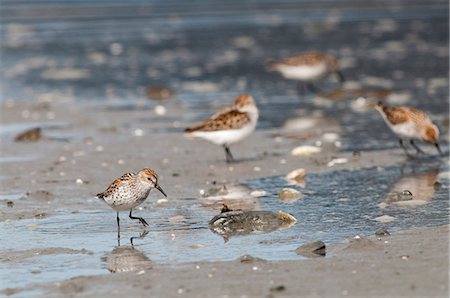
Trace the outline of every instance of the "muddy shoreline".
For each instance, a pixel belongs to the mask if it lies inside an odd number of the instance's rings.
[[[9,288],[2,291],[4,295],[23,294],[33,290],[41,296],[50,297],[68,296],[75,297],[122,297],[127,294],[138,297],[151,296],[178,297],[182,295],[186,297],[262,297],[335,296],[352,297],[400,296],[417,297],[447,297],[449,292],[448,281],[448,226],[420,229],[399,232],[389,236],[349,239],[344,243],[331,245],[328,249],[332,256],[328,258],[316,258],[303,260],[270,262],[265,260],[249,258],[226,262],[218,262],[196,263],[165,267],[142,267],[133,272],[94,276],[80,276],[61,282],[31,286],[24,288]],[[122,267],[131,264],[129,257],[124,254]],[[134,250],[139,252],[137,245]]]
[[[174,125],[171,115],[181,115],[187,111],[183,106],[169,102],[169,115],[157,115],[152,109],[111,111],[106,106],[87,104],[68,105],[51,103],[43,112],[38,105],[27,103],[10,103],[2,107],[2,126],[8,128],[2,135],[2,157],[17,156],[18,161],[3,161],[1,166],[3,194],[16,194],[4,197],[0,215],[3,227],[11,233],[24,233],[29,245],[21,247],[8,245],[0,253],[3,265],[21,268],[23,286],[1,290],[6,295],[25,295],[55,297],[65,295],[85,297],[133,295],[177,296],[181,294],[189,296],[296,296],[300,295],[351,296],[403,295],[408,296],[448,296],[448,225],[429,228],[418,228],[399,232],[384,238],[370,237],[370,242],[355,244],[344,240],[327,243],[327,257],[284,261],[257,261],[246,265],[238,261],[220,261],[220,254],[254,239],[267,251],[282,248],[287,243],[294,259],[295,247],[304,242],[301,235],[290,235],[280,231],[263,238],[259,235],[233,238],[227,245],[219,238],[199,238],[197,242],[181,240],[190,238],[189,233],[198,229],[207,236],[212,232],[205,230],[208,220],[220,211],[224,201],[234,209],[261,210],[273,209],[266,199],[249,194],[256,190],[243,185],[249,181],[272,176],[284,177],[297,168],[306,169],[305,182],[292,186],[314,200],[314,191],[308,190],[308,175],[359,171],[376,167],[380,173],[390,167],[406,172],[405,181],[394,187],[402,188],[419,183],[425,183],[424,206],[437,194],[448,194],[448,160],[435,157],[430,149],[428,155],[416,160],[407,160],[400,149],[379,150],[359,152],[341,152],[337,146],[321,138],[329,130],[327,121],[315,127],[317,134],[300,140],[292,137],[293,129],[259,130],[232,149],[239,162],[227,166],[221,148],[199,141],[186,139],[181,132],[169,131]],[[135,249],[128,252],[126,240],[120,247],[125,249],[125,260],[116,251],[114,212],[93,197],[110,182],[111,177],[149,165],[160,174],[161,184],[169,195],[168,202],[158,202],[159,196],[153,193],[139,212],[153,218],[147,237],[135,241]],[[47,268],[33,269],[26,264],[56,258],[53,266],[77,259],[90,260],[81,266],[89,268],[100,261],[102,265],[93,274],[76,274],[76,264],[70,279],[64,280],[45,275]],[[42,126],[42,139],[36,142],[14,142],[12,137],[24,127],[16,128],[17,119],[23,119],[24,110],[33,111],[42,118],[50,111],[55,117],[42,121],[31,121],[28,126]],[[211,249],[211,241],[216,242],[217,261],[185,263],[154,261],[154,253],[164,260],[165,249],[173,250],[170,254],[182,256],[185,252],[192,256]],[[319,139],[323,142],[320,153],[304,156],[291,155],[293,148],[304,144],[315,145]],[[85,240],[76,245],[63,241],[77,235],[69,233],[79,233],[94,241],[99,238],[103,244],[100,248]],[[141,228],[130,221],[124,221],[126,237],[139,235]],[[422,177],[421,166],[436,163],[439,170]],[[295,202],[278,202],[282,208],[289,211],[305,198]],[[43,274],[42,282],[26,282],[26,275],[38,279]],[[215,188],[227,187],[228,194],[214,193]],[[443,190],[432,190],[434,181],[442,183]],[[198,216],[205,222],[193,221],[193,225],[186,220]],[[146,247],[164,237],[161,246]],[[104,274],[108,271],[134,271],[120,274]],[[61,242],[48,236],[60,234]],[[365,232],[362,236],[374,235],[374,230]],[[179,128],[189,122],[174,124]],[[259,251],[254,248],[241,254]],[[13,202],[12,207],[6,204],[8,200]],[[378,227],[384,226],[382,218]],[[102,221],[94,221],[97,215]]]

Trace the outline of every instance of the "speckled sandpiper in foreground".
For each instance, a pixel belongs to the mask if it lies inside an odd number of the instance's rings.
[[[97,197],[102,200],[116,211],[117,213],[118,237],[120,238],[120,225],[119,212],[121,211],[130,210],[129,218],[134,219],[138,219],[143,226],[148,226],[148,223],[141,217],[136,217],[132,216],[132,209],[143,203],[147,198],[151,189],[156,188],[165,196],[166,196],[163,190],[158,184],[158,175],[152,170],[148,168],[144,168],[136,173],[127,173],[115,180],[113,182],[104,192],[97,194]]]

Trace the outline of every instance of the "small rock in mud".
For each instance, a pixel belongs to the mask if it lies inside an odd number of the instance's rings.
[[[326,254],[326,246],[324,242],[319,240],[320,241],[316,241],[309,243],[305,244],[297,248],[296,250],[296,254],[308,257],[312,257],[325,256]]]
[[[334,159],[333,159],[329,162],[327,164],[328,167],[333,167],[334,165],[347,163],[348,161],[348,159],[344,158],[336,158]]]
[[[154,85],[147,88],[147,97],[152,100],[163,100],[171,98],[175,93],[174,91],[167,87],[163,85]]]
[[[345,252],[352,252],[361,253],[370,250],[377,250],[380,248],[379,247],[376,243],[366,238],[357,237],[359,238],[354,238],[349,241],[349,243],[344,249]]]
[[[313,154],[320,153],[322,149],[320,147],[312,146],[308,146],[304,145],[306,146],[300,146],[295,148],[291,151],[291,155],[296,156],[307,156]]]
[[[244,255],[240,257],[239,260],[242,263],[249,263],[260,262],[262,261],[264,262],[267,261],[261,258],[254,257],[250,255]]]
[[[395,217],[394,217],[387,215],[384,215],[374,218],[375,221],[382,222],[390,222],[395,220]]]
[[[390,234],[385,228],[381,228],[379,229],[375,232],[376,237],[377,236],[389,236]]]
[[[229,193],[225,185],[224,185],[217,187],[213,187],[211,188],[201,196],[205,197],[218,196],[222,195],[226,195]]]
[[[256,232],[271,232],[280,228],[287,228],[295,224],[296,220],[293,216],[285,212],[281,211],[277,213],[269,211],[247,211],[238,210],[234,211],[227,211],[213,217],[210,221],[208,225],[211,231],[222,236],[226,242],[231,236],[246,235]]]
[[[14,202],[12,201],[6,201],[6,203],[7,207],[11,208],[14,207]]]
[[[266,196],[267,194],[267,192],[263,190],[255,190],[251,192],[250,195],[254,197],[259,197]]]
[[[35,216],[33,217],[40,219],[48,217],[48,214],[46,213],[38,213],[40,214],[35,214]]]
[[[35,127],[37,128],[32,128],[25,131],[17,135],[14,140],[17,142],[34,142],[38,141],[41,137],[41,128],[39,127]]]
[[[282,188],[278,193],[278,197],[284,202],[293,202],[298,200],[302,195],[300,192],[292,188]]]
[[[47,191],[43,190],[40,190],[32,192],[27,192],[26,194],[27,198],[38,200],[48,201],[54,198],[54,195],[51,193]]]
[[[301,168],[299,168],[287,174],[285,178],[288,182],[295,184],[305,184],[305,177],[306,173],[305,169]]]
[[[271,292],[280,292],[285,291],[286,287],[283,285],[280,285],[272,287],[268,290]]]
[[[436,181],[433,185],[433,189],[436,191],[438,191],[442,189],[442,183],[441,183],[438,181]]]

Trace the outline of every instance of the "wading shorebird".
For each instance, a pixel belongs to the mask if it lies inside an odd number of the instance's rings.
[[[379,111],[386,123],[390,128],[399,138],[399,144],[408,156],[410,156],[407,149],[403,143],[403,139],[409,139],[411,144],[418,153],[424,153],[414,142],[414,140],[419,140],[428,143],[433,144],[441,156],[443,154],[439,146],[438,140],[439,138],[439,130],[437,126],[433,124],[429,116],[424,112],[416,108],[404,107],[394,107],[388,106],[379,101],[375,108]]]
[[[341,83],[345,81],[345,78],[339,68],[337,60],[333,55],[316,52],[304,52],[280,61],[273,61],[268,63],[268,69],[274,71],[280,72],[284,78],[289,79],[296,80],[304,83],[306,87],[310,92],[314,93],[318,92],[312,82],[332,74],[336,74]]]
[[[185,130],[188,136],[199,137],[207,140],[224,148],[227,162],[234,162],[229,146],[240,141],[253,132],[256,126],[258,118],[258,110],[252,96],[248,94],[243,94],[236,98],[232,107],[228,107],[222,110],[196,125]]]
[[[129,218],[134,219],[138,219],[143,226],[148,226],[148,223],[142,217],[132,217],[132,209],[144,202],[148,196],[151,189],[155,188],[161,192],[165,197],[166,195],[163,190],[158,184],[158,176],[154,171],[148,168],[145,168],[136,173],[126,173],[112,183],[104,192],[97,194],[97,197],[102,200],[117,212],[118,237],[120,238],[120,225],[119,212],[121,211],[130,210]]]

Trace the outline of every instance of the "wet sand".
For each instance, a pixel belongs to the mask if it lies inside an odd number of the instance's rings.
[[[25,293],[30,290],[37,291],[46,297],[70,296],[75,297],[121,297],[126,296],[145,297],[279,297],[319,296],[334,297],[397,297],[401,296],[412,297],[448,297],[449,292],[448,281],[449,277],[448,266],[448,226],[400,232],[390,236],[376,237],[360,240],[351,239],[347,243],[332,245],[328,250],[333,256],[329,258],[318,258],[303,260],[270,262],[258,259],[246,262],[241,261],[196,263],[167,267],[162,267],[125,273],[96,276],[79,276],[63,282],[33,286],[23,289],[5,289],[2,294]],[[123,265],[133,264],[131,259],[125,257]]]
[[[287,137],[282,129],[275,134],[273,130],[259,130],[242,143],[232,147],[237,163],[229,165],[225,163],[222,149],[205,142],[185,139],[180,130],[169,132],[173,124],[172,115],[181,115],[186,109],[173,101],[167,103],[169,114],[162,117],[153,113],[152,109],[111,111],[105,106],[89,104],[70,105],[51,103],[44,112],[33,104],[26,103],[5,105],[2,109],[2,124],[7,127],[23,117],[23,111],[28,110],[43,118],[51,110],[55,119],[41,121],[43,138],[37,142],[27,143],[13,142],[14,129],[2,135],[2,156],[24,157],[22,161],[2,162],[2,191],[23,194],[24,198],[15,199],[13,207],[2,207],[0,218],[6,226],[21,219],[47,217],[59,214],[72,214],[71,220],[76,221],[78,212],[85,210],[110,210],[93,197],[114,178],[125,172],[147,166],[154,168],[160,175],[160,183],[169,195],[169,201],[191,198],[202,201],[201,190],[207,190],[217,184],[233,185],[243,183],[249,179],[271,176],[283,176],[297,168],[305,168],[306,174],[347,169],[356,169],[427,162],[431,157],[408,162],[400,149],[369,151],[355,155],[351,152],[341,152],[332,144],[323,144],[321,153],[301,157],[291,156],[291,150],[304,142]],[[28,290],[33,295],[52,297],[64,295],[105,297],[126,295],[147,296],[231,296],[289,296],[310,295],[333,296],[448,296],[448,226],[402,231],[378,240],[374,237],[364,243],[328,243],[327,257],[302,260],[278,261],[257,261],[247,264],[236,261],[221,262],[217,261],[173,265],[155,264],[145,256],[139,255],[139,245],[120,262],[120,255],[114,258],[114,266],[126,266],[128,273],[75,277],[62,282],[42,283],[3,290],[3,294],[25,294]],[[37,250],[29,249],[13,254],[4,249],[0,254],[6,266],[13,266],[37,254]],[[90,248],[80,251],[63,248],[48,248],[43,250],[44,254],[87,254]],[[349,162],[328,166],[329,162],[337,158],[346,158]],[[160,197],[152,193],[145,209]],[[316,128],[320,136],[328,130],[326,126]],[[244,209],[259,209],[258,205],[244,205]],[[304,143],[312,143],[315,137],[305,138]],[[114,213],[111,209],[111,225],[115,224]],[[55,128],[47,123],[63,123]],[[212,207],[219,212],[221,203]],[[167,132],[155,130],[155,124]],[[89,233],[90,226],[85,226],[85,232]],[[175,123],[181,127],[189,123]],[[444,172],[440,179],[444,179],[448,172]],[[137,266],[130,269],[128,262]],[[136,136],[136,129],[143,132]],[[147,237],[143,241],[153,241]]]

